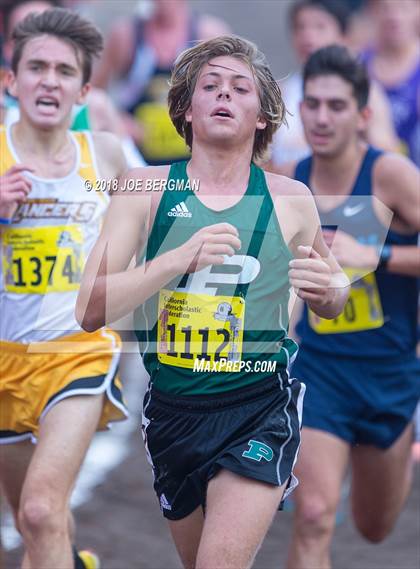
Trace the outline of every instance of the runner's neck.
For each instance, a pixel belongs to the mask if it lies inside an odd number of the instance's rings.
[[[251,157],[247,159],[241,154],[222,152],[218,151],[211,154],[198,151],[193,151],[191,159],[187,167],[187,171],[190,179],[200,179],[200,193],[205,194],[218,194],[242,196],[246,191],[249,178]]]
[[[311,189],[318,195],[349,195],[351,192],[368,146],[364,143],[358,143],[355,145],[348,145],[344,152],[337,156],[332,158],[331,157],[313,156],[313,165],[311,175]]]
[[[69,137],[67,128],[42,130],[32,125],[22,117],[12,128],[12,135],[16,148],[24,152],[39,155],[49,159],[54,159],[67,151],[72,145],[71,141]]]
[[[384,60],[387,64],[390,67],[399,63],[404,63],[408,61],[415,61],[419,57],[420,49],[416,38],[400,46],[389,46],[385,45],[379,46],[377,53],[378,60]]]
[[[373,61],[373,70],[376,78],[384,84],[390,86],[403,80],[412,73],[418,63],[420,56],[420,49],[417,41],[406,44],[399,49],[393,48],[388,49],[385,47],[379,50]]]
[[[44,177],[60,177],[65,175],[72,169],[76,159],[75,147],[66,129],[43,131],[34,127],[21,118],[16,124],[11,127],[10,134],[13,145],[20,161],[34,168],[34,174]]]

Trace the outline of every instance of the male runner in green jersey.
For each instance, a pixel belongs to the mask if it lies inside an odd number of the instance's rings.
[[[250,42],[233,36],[223,36],[197,45],[180,55],[173,71],[169,100],[171,119],[192,150],[191,161],[131,171],[121,182],[120,191],[114,196],[101,236],[88,261],[78,301],[77,318],[84,328],[90,331],[135,309],[136,330],[151,381],[144,405],[143,432],[155,476],[154,487],[185,567],[249,568],[283,496],[296,485],[292,472],[298,448],[303,385],[289,378],[287,369],[298,348],[287,336],[289,287],[293,286],[319,316],[333,318],[339,314],[347,297],[346,279],[323,241],[315,206],[306,186],[278,175],[266,174],[252,162],[264,152],[285,114],[281,94],[262,53]],[[133,254],[138,259],[135,269],[127,269]],[[200,191],[192,191],[198,179]],[[146,191],[166,187],[164,192]]]

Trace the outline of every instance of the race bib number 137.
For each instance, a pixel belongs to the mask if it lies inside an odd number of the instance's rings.
[[[79,289],[84,260],[83,255],[83,237],[81,229],[75,225],[58,226],[19,228],[10,228],[5,230],[2,235],[3,249],[3,269],[4,287],[7,292],[26,294],[30,293],[43,294],[50,292],[65,292]]]

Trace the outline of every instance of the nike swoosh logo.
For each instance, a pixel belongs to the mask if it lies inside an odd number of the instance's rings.
[[[344,216],[349,217],[353,216],[360,212],[365,208],[365,204],[361,203],[354,206],[348,206],[344,207],[343,212]]]

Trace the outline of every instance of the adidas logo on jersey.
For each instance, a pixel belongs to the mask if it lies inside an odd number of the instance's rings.
[[[185,203],[181,202],[174,207],[169,211],[167,215],[171,217],[182,217],[191,218],[192,214],[188,209]]]
[[[160,497],[160,504],[162,509],[171,510],[172,508],[168,501],[167,500],[166,496],[163,493]]]

